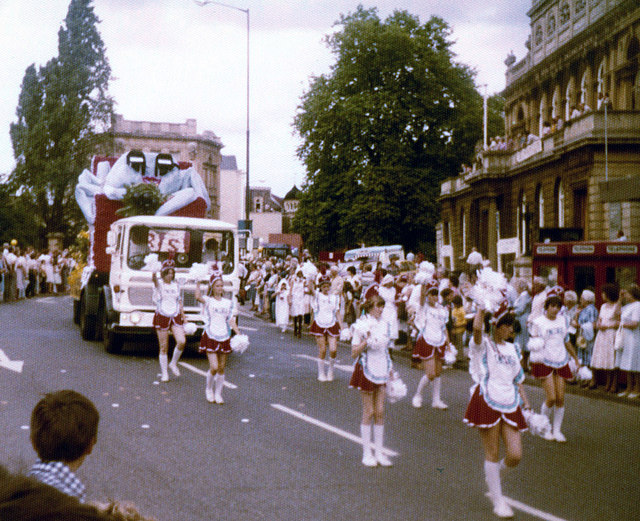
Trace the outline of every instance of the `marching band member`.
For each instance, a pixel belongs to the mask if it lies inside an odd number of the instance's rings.
[[[318,282],[319,290],[315,292],[312,302],[312,308],[314,315],[314,320],[310,328],[310,333],[315,336],[318,348],[318,380],[322,382],[327,381],[332,381],[334,376],[334,366],[337,353],[337,342],[342,326],[340,315],[340,299],[338,295],[330,294],[331,280],[326,276],[321,276]],[[327,343],[329,348],[329,364],[327,373],[325,376],[325,360]]]
[[[195,299],[204,305],[203,313],[205,317],[205,328],[200,342],[199,351],[206,353],[209,363],[209,370],[206,377],[205,398],[211,403],[224,404],[222,394],[225,378],[224,373],[228,354],[232,351],[230,341],[232,329],[236,334],[240,334],[236,321],[237,307],[234,300],[224,297],[224,289],[222,273],[217,271],[211,277],[207,295],[203,297],[198,283],[196,284]],[[213,388],[215,382],[215,393]]]
[[[542,406],[541,413],[549,418],[553,412],[552,432],[547,438],[562,442],[567,441],[561,431],[564,414],[565,379],[570,380],[574,376],[569,366],[569,357],[574,358],[577,368],[579,364],[576,352],[568,338],[568,328],[566,318],[560,311],[563,305],[562,299],[563,289],[559,286],[555,286],[549,289],[544,305],[544,313],[533,321],[530,332],[530,363],[532,376],[542,381],[542,386],[545,392],[545,401]]]
[[[175,376],[180,375],[177,363],[183,352],[186,342],[185,332],[183,327],[184,321],[184,314],[181,287],[175,279],[175,262],[171,259],[167,259],[162,264],[159,280],[156,273],[152,273],[152,280],[154,284],[153,301],[156,305],[156,310],[153,320],[153,324],[159,341],[159,362],[161,370],[161,382],[169,382],[167,367],[171,369]],[[176,340],[176,344],[170,365],[168,361],[168,340],[170,330]]]
[[[439,303],[438,282],[432,279],[420,285],[420,295],[413,322],[418,334],[412,356],[419,359],[425,373],[421,378],[411,404],[418,409],[422,406],[422,393],[428,382],[433,381],[432,408],[443,409],[449,408],[440,398],[442,363],[445,348],[449,342],[448,332],[446,326],[448,318],[448,311]]]
[[[473,427],[477,427],[482,441],[485,456],[484,467],[485,477],[489,490],[489,494],[494,506],[494,512],[498,517],[507,518],[513,517],[513,512],[502,495],[500,471],[517,466],[522,456],[522,449],[520,432],[528,429],[521,408],[522,403],[528,410],[529,402],[523,387],[525,376],[520,362],[521,356],[519,348],[508,340],[513,337],[513,325],[516,317],[508,308],[506,299],[499,309],[489,321],[490,334],[484,334],[486,321],[484,308],[478,309],[473,321],[473,335],[469,345],[470,359],[470,371],[476,383],[464,417],[464,422]],[[501,438],[505,446],[506,456],[499,461],[499,451]]]
[[[361,426],[361,433],[363,444],[363,454],[362,463],[366,466],[372,467],[378,465],[391,467],[392,463],[383,452],[384,424],[384,407],[386,386],[392,367],[392,363],[387,348],[390,340],[388,322],[382,318],[385,301],[375,295],[363,304],[364,315],[355,322],[353,327],[352,348],[352,357],[357,359],[349,386],[361,390],[363,408]],[[371,448],[372,422],[375,455]]]

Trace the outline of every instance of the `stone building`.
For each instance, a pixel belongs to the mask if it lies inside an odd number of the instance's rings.
[[[221,184],[220,171],[222,142],[213,132],[207,130],[198,135],[196,119],[187,119],[185,123],[174,123],[125,120],[122,115],[116,114],[113,119],[108,135],[110,139],[102,145],[102,153],[118,156],[132,149],[138,149],[144,152],[170,153],[176,162],[183,161],[190,161],[201,176],[208,191],[211,201],[211,207],[209,211],[209,217],[217,219],[221,218]]]
[[[513,267],[530,265],[532,244],[546,238],[561,239],[610,240],[622,229],[629,240],[640,241],[640,3],[636,0],[533,0],[529,12],[531,32],[527,41],[528,54],[518,62],[511,56],[506,60],[505,117],[506,136],[478,153],[474,165],[441,184],[441,222],[437,230],[439,262],[452,269],[464,269],[464,261],[474,246],[498,268],[511,273]]]
[[[231,156],[221,155],[220,172],[220,220],[237,225],[239,220],[245,219],[246,183],[246,176],[244,171],[237,168],[236,156]]]

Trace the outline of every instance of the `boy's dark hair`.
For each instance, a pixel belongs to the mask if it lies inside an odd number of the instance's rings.
[[[347,272],[351,273],[353,275],[357,274],[356,273],[356,268],[354,266],[350,266],[348,267],[347,268]]]
[[[457,294],[452,298],[452,303],[455,307],[459,307],[463,306],[463,301],[461,296]]]
[[[618,302],[620,290],[618,284],[612,283],[607,283],[603,285],[601,290],[605,295],[610,302]]]
[[[74,461],[88,453],[96,439],[99,419],[99,414],[95,406],[89,399],[73,390],[62,390],[46,394],[37,404],[32,411],[31,420],[31,442],[39,458],[44,462],[54,461],[69,462]]]
[[[444,288],[440,293],[440,297],[444,299],[448,298],[453,292],[450,288]]]

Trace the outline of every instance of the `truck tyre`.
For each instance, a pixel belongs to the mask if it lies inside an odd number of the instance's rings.
[[[81,324],[80,323],[80,301],[74,299],[73,302],[73,323],[77,325]]]
[[[105,323],[103,329],[103,344],[106,352],[112,354],[118,354],[122,351],[124,340],[122,336],[108,329],[108,324]]]
[[[91,341],[95,339],[96,331],[96,317],[93,315],[89,315],[86,310],[86,304],[85,299],[83,294],[80,303],[80,315],[79,319],[80,325],[80,330],[81,336],[83,340]]]

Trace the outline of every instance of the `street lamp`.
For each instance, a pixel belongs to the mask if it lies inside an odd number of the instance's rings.
[[[250,36],[250,13],[248,8],[244,9],[231,5],[225,3],[212,0],[192,0],[198,5],[202,7],[208,4],[212,4],[221,6],[240,11],[246,14],[247,28],[247,40],[246,47],[247,57],[246,61],[247,65],[246,70],[246,182],[245,205],[245,210],[246,226],[250,231],[250,208],[251,204],[250,189],[250,101],[250,54],[249,50]]]

